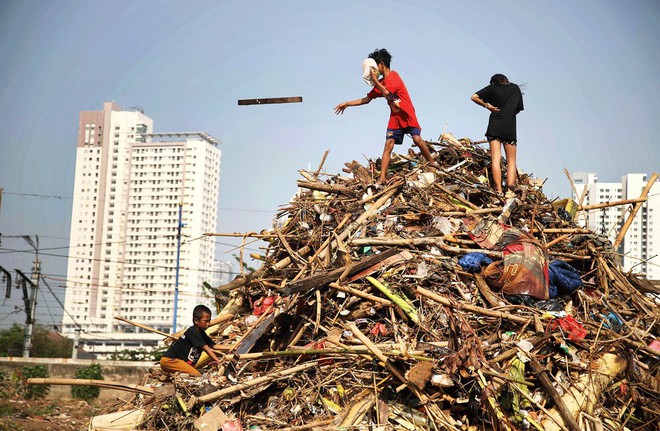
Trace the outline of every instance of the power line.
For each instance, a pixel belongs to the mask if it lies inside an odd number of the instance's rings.
[[[62,199],[71,200],[74,198],[71,196],[51,195],[34,193],[30,193],[8,192],[3,189],[3,194],[24,197],[36,197],[41,198]],[[245,212],[264,213],[273,214],[277,212],[276,210],[261,209],[249,208],[239,208],[217,207],[218,210],[226,211]]]

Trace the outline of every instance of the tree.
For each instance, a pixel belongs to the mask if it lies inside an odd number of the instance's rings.
[[[24,328],[21,326],[15,323],[10,328],[0,331],[0,356],[4,357],[11,356],[20,356],[23,348]]]
[[[73,341],[41,325],[34,325],[30,355],[31,357],[66,358],[71,356]],[[23,350],[24,338],[24,328],[18,324],[14,324],[11,328],[0,331],[0,356],[21,356]]]

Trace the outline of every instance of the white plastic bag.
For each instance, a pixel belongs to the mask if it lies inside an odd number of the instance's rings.
[[[374,59],[370,58],[366,58],[362,63],[362,75],[365,83],[370,86],[374,87],[374,83],[371,77],[370,72],[370,68],[374,67],[372,68],[378,69],[377,65]]]

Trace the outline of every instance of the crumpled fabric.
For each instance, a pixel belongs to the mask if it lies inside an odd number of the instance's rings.
[[[559,295],[565,294],[569,294],[573,292],[583,285],[583,282],[578,271],[565,261],[559,260],[553,260],[549,265],[549,279],[550,283],[549,290],[549,295],[551,299]]]
[[[538,299],[549,299],[549,285],[548,262],[546,250],[532,235],[517,228],[502,224],[496,220],[464,218],[464,225],[471,238],[483,248],[503,251],[503,259],[492,263],[482,269],[482,275],[489,286],[509,295],[528,295]]]
[[[464,271],[471,273],[475,273],[480,272],[483,266],[487,266],[493,262],[491,258],[486,255],[487,254],[476,252],[472,252],[466,254],[459,258],[458,263]]]

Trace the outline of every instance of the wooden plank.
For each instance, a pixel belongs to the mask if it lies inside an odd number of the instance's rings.
[[[393,247],[378,254],[368,256],[353,264],[332,270],[326,273],[317,274],[288,284],[280,293],[285,296],[301,292],[308,293],[329,283],[335,281],[345,272],[349,275],[367,268],[396,254],[397,250]]]
[[[238,99],[238,106],[251,105],[274,104],[291,103],[300,103],[304,100],[300,95],[295,97],[289,97],[269,98],[247,99]]]

